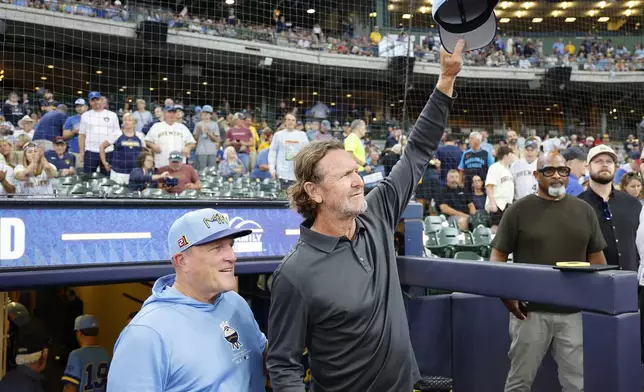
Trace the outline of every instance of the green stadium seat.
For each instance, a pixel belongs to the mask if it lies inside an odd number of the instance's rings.
[[[454,259],[467,260],[484,261],[484,258],[482,257],[478,254],[474,252],[470,251],[459,251],[455,253],[454,258]]]

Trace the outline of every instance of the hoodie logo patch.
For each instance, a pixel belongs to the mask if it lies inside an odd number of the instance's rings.
[[[242,343],[239,340],[239,334],[234,328],[229,325],[227,321],[225,321],[220,324],[220,328],[221,328],[223,332],[223,336],[226,341],[231,344],[233,350],[238,350],[242,347]]]

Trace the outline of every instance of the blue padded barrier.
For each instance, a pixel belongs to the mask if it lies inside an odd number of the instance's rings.
[[[637,278],[635,273],[615,270],[594,273],[562,272],[547,266],[471,261],[448,259],[434,259],[411,257],[398,258],[405,261],[398,263],[401,283],[405,285],[424,287],[483,295],[492,297],[517,299],[565,306],[611,314],[617,314],[638,311],[637,296]]]
[[[452,378],[452,329],[451,325],[452,295],[437,295],[435,296],[411,298],[406,301],[407,314],[412,345],[421,374]]]

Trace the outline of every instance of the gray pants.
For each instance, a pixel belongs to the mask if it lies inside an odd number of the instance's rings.
[[[197,154],[195,160],[196,158],[195,166],[194,164],[196,170],[200,170],[204,169],[208,167],[216,167],[217,165],[217,161],[216,163],[217,158],[216,154]]]
[[[566,314],[560,314],[541,312],[530,312],[526,321],[521,321],[510,315],[510,330],[511,346],[509,352],[511,367],[506,381],[505,392],[529,392],[545,354],[552,344],[552,355],[558,366],[558,378],[564,392],[580,392],[584,391],[583,382],[583,344],[582,313]]]

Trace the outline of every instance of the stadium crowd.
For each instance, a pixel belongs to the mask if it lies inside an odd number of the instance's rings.
[[[324,31],[318,23],[311,28],[298,26],[288,21],[278,9],[274,11],[271,24],[264,25],[247,23],[241,20],[232,11],[227,17],[219,19],[188,12],[186,7],[179,14],[163,8],[153,8],[140,5],[130,7],[119,0],[103,2],[99,0],[76,2],[69,0],[54,1],[32,0],[1,0],[6,3],[73,15],[106,19],[118,22],[137,22],[150,21],[167,23],[169,28],[181,31],[186,31],[221,37],[260,42],[307,50],[361,56],[378,56],[381,50],[387,51],[397,43],[410,43],[410,36],[401,26],[397,34],[382,34],[378,25],[373,27],[368,35],[358,35],[350,16],[344,20],[341,31]],[[579,70],[598,71],[634,71],[644,69],[644,44],[640,43],[631,48],[613,44],[611,39],[600,39],[588,35],[578,42],[557,40],[550,48],[545,48],[542,40],[510,35],[499,36],[487,48],[466,52],[464,60],[465,65],[474,66],[528,68],[545,68],[564,66]],[[421,61],[434,62],[438,61],[440,37],[434,28],[419,42],[410,45],[409,53]]]

